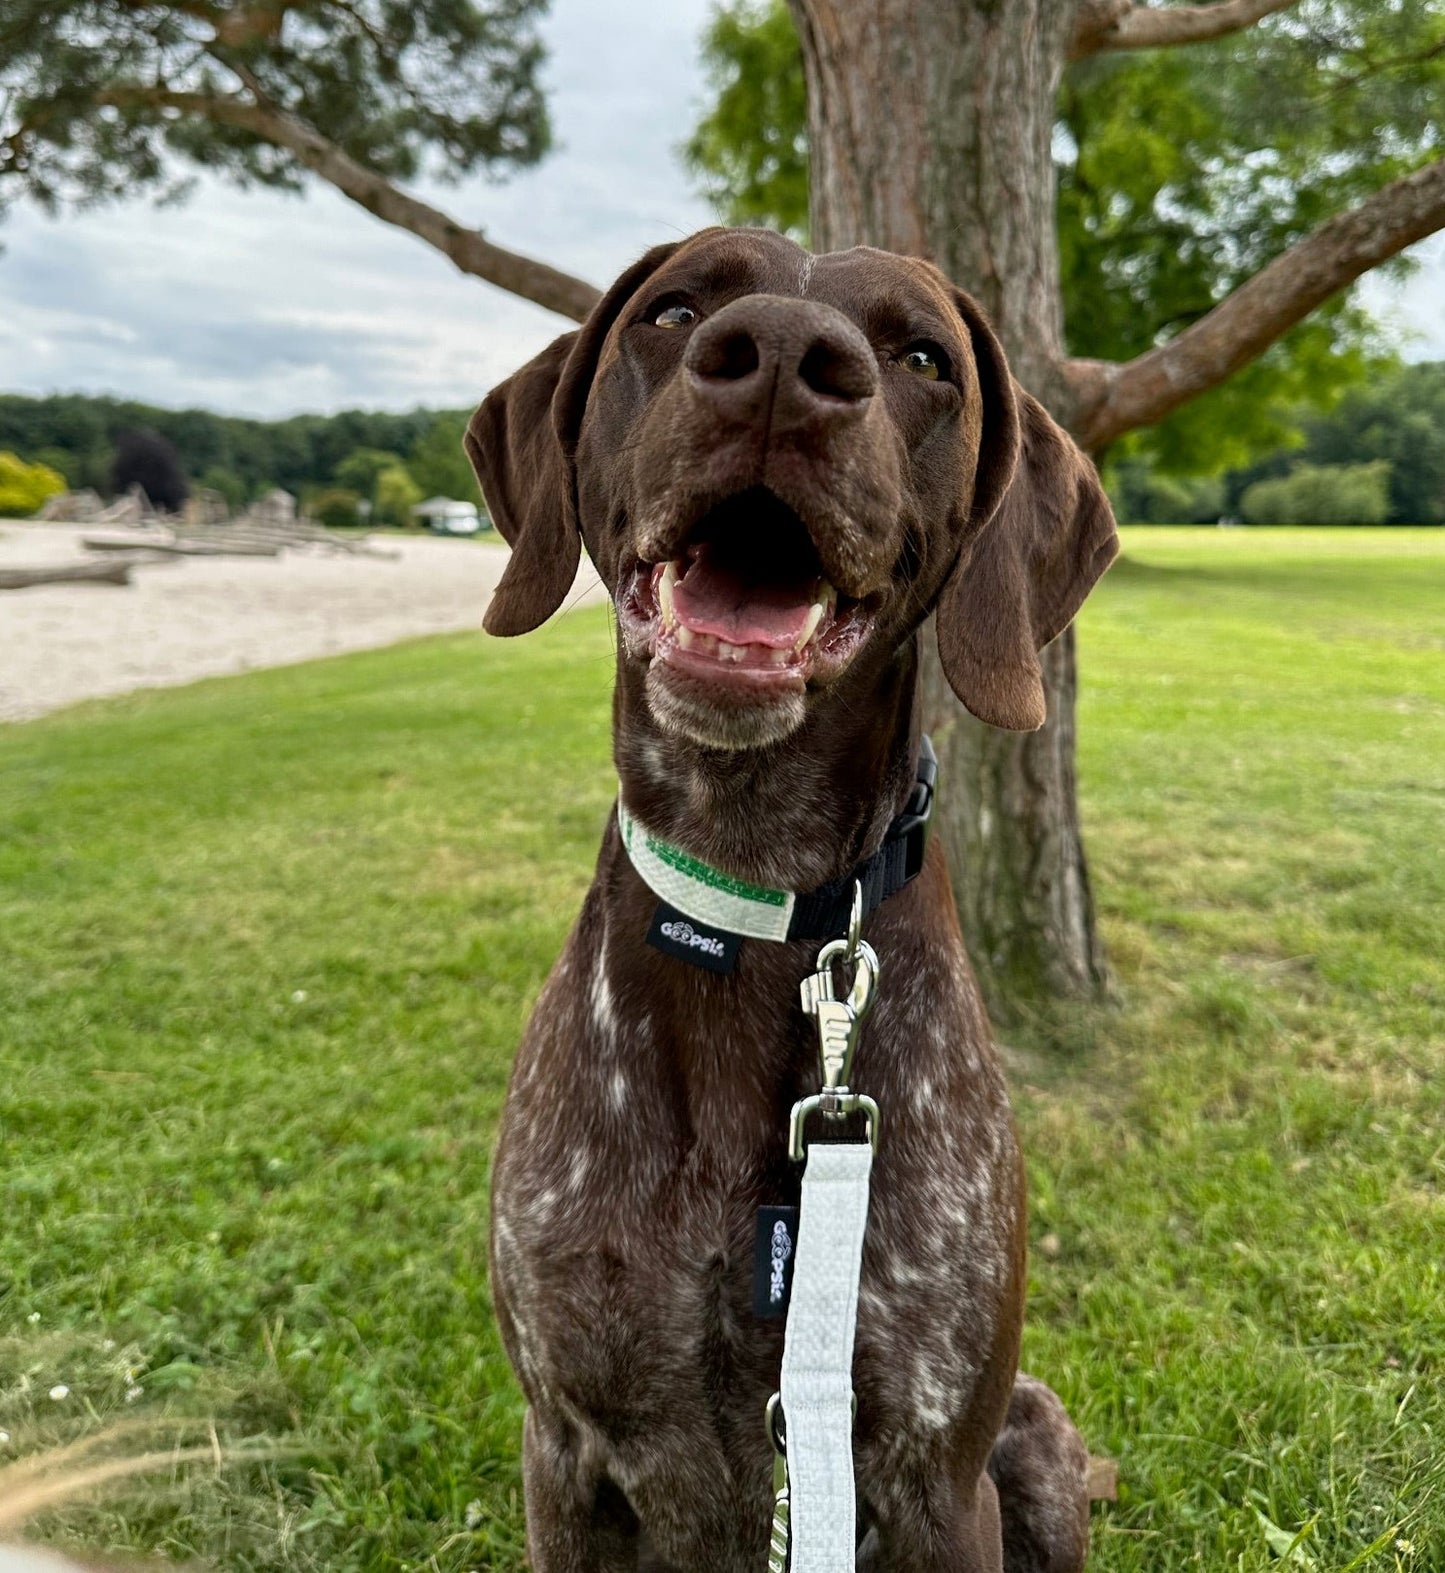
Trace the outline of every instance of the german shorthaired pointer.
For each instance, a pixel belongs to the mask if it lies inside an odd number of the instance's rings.
[[[524,1467],[531,1564],[537,1573],[665,1568],[688,1573],[763,1573],[770,1540],[771,1453],[761,1416],[778,1383],[784,1323],[753,1314],[753,1246],[757,1209],[797,1200],[799,1178],[785,1151],[790,1107],[817,1087],[816,1041],[797,1003],[818,939],[752,938],[711,969],[645,943],[659,906],[623,839],[629,825],[735,888],[807,893],[841,880],[876,853],[912,790],[919,753],[919,634],[931,612],[946,679],[972,714],[1003,728],[1035,729],[1046,714],[1037,653],[1067,625],[1118,548],[1113,518],[1092,467],[1038,404],[1016,386],[982,310],[930,264],[866,248],[816,257],[771,232],[715,229],[652,250],[620,276],[590,316],[488,395],[470,424],[466,446],[512,557],[484,619],[493,635],[526,633],[561,606],[584,544],[612,595],[618,624],[614,756],[622,788],[583,910],[537,1004],[515,1062],[493,1175],[492,1283],[502,1334],[525,1394]],[[1081,1569],[1087,1548],[1086,1451],[1055,1394],[1016,1370],[1026,1283],[1022,1168],[1003,1080],[957,926],[941,849],[930,846],[919,874],[875,910],[865,932],[883,962],[879,999],[861,1038],[851,1082],[884,1110],[863,1261],[854,1364],[860,1567],[911,1573]]]

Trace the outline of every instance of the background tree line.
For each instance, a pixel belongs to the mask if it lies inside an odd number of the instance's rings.
[[[39,398],[0,394],[0,450],[57,471],[68,487],[110,494],[117,445],[128,432],[153,431],[173,446],[189,484],[219,491],[235,509],[277,486],[303,499],[316,515],[336,524],[358,523],[366,503],[375,522],[406,524],[409,506],[427,496],[442,495],[480,503],[480,495],[460,445],[468,412],[418,409],[402,413],[349,411],[327,416],[303,414],[274,422],[221,415],[198,409],[175,410],[111,397],[66,394]]]
[[[1245,465],[1210,474],[1178,474],[1151,463],[1147,454],[1122,454],[1105,459],[1105,478],[1119,518],[1124,522],[1205,523],[1228,517],[1252,524],[1445,524],[1445,362],[1425,362],[1380,370],[1344,394],[1330,411],[1296,410],[1288,440]]]
[[[419,409],[402,413],[356,411],[266,421],[159,407],[106,397],[0,395],[0,450],[56,471],[72,489],[110,490],[117,441],[128,431],[156,431],[174,447],[188,482],[217,491],[236,509],[277,485],[303,499],[314,514],[336,524],[356,523],[364,511],[377,523],[406,523],[409,506],[428,495],[481,501],[460,444],[468,412]],[[1178,524],[1217,522],[1221,517],[1259,524],[1445,524],[1445,361],[1401,366],[1375,363],[1361,384],[1350,389],[1326,413],[1303,406],[1271,417],[1284,439],[1246,465],[1200,474],[1171,473],[1151,452],[1122,450],[1106,459],[1105,479],[1123,522]]]

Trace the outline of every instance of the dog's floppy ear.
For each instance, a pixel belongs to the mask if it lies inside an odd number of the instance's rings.
[[[538,626],[559,607],[574,581],[580,556],[580,537],[570,517],[562,453],[549,414],[560,376],[580,333],[564,334],[488,394],[469,422],[463,443],[494,523],[513,550],[485,614],[484,627],[497,636],[520,634]]]
[[[1036,730],[1047,718],[1038,653],[1065,629],[1118,550],[1118,539],[1112,510],[1092,464],[1036,400],[1013,384],[1002,350],[976,303],[961,295],[959,304],[972,337],[985,411],[968,537],[940,596],[935,623],[942,669],[957,697],[974,716],[995,726],[1016,730]]]
[[[679,248],[675,242],[653,248],[626,270],[603,296],[581,328],[563,335],[488,394],[469,422],[463,444],[498,529],[513,551],[484,616],[484,628],[493,635],[512,636],[534,630],[560,607],[575,579],[581,548],[572,471],[576,440],[603,342],[621,310],[647,277]]]

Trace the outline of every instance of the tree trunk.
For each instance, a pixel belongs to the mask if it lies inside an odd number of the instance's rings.
[[[943,839],[954,881],[962,929],[995,1020],[1005,1020],[1023,1004],[1044,999],[1080,999],[1099,994],[1106,981],[1104,958],[1096,926],[1076,810],[1074,701],[1076,692],[1075,641],[1071,627],[1045,651],[1042,663],[1050,723],[1022,739],[974,721],[953,699],[936,660],[925,664],[924,705],[936,747],[950,774],[936,810],[935,830]]]
[[[1051,142],[1057,86],[1074,30],[1078,0],[868,0],[791,0],[804,52],[809,99],[813,243],[820,251],[867,243],[930,258],[985,305],[1006,349],[1015,376],[1068,427],[1072,410],[1064,363]],[[968,717],[947,690],[930,638],[925,643],[925,700],[943,772],[939,825],[947,847],[964,932],[989,1009],[1000,1020],[1047,999],[1096,997],[1106,981],[1078,821],[1074,760],[1075,662],[1072,630],[1046,652],[1043,664],[1050,719],[1037,734],[1009,734]]]

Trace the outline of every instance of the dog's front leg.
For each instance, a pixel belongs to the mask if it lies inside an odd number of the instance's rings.
[[[858,1567],[870,1573],[1005,1573],[998,1493],[993,1481],[986,1473],[965,1489],[944,1470],[926,1468],[901,1470],[892,1480],[892,1489],[870,1504],[875,1524],[859,1552]]]
[[[569,1428],[531,1406],[524,1420],[523,1465],[529,1560],[533,1573],[634,1573],[638,1565],[638,1523],[622,1493],[587,1458]]]

